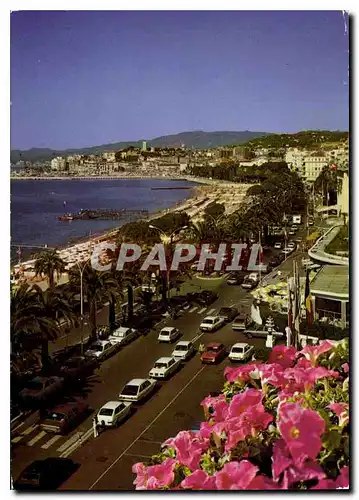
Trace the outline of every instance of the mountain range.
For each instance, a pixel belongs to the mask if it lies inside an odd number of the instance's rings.
[[[212,132],[196,131],[189,131],[176,134],[158,137],[151,139],[144,139],[149,147],[180,147],[184,144],[187,149],[204,149],[237,144],[242,144],[256,138],[266,136],[271,134],[265,132],[243,131],[216,131]],[[60,150],[55,150],[48,148],[32,148],[28,150],[11,150],[10,160],[12,164],[21,160],[28,161],[38,161],[49,160],[56,156],[66,156],[74,154],[100,154],[104,152],[120,150],[130,146],[138,147],[142,147],[142,140],[132,141],[120,142],[89,147]]]

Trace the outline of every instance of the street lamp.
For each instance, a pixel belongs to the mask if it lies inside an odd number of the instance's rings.
[[[81,325],[81,355],[83,355],[83,328],[84,324],[83,309],[83,274],[86,267],[90,260],[87,260],[83,266],[81,267],[79,262],[76,261],[76,264],[79,270],[80,278],[80,305]]]
[[[161,236],[160,235],[161,240],[164,244],[165,245],[170,245],[170,250],[172,250],[172,239],[174,235],[184,229],[188,228],[188,226],[187,225],[180,227],[175,230],[169,235],[167,235],[165,231],[164,231],[160,228],[151,224],[150,223],[149,228],[154,229],[160,232]],[[169,270],[167,264],[166,267],[166,299],[167,297],[167,290],[169,293]]]

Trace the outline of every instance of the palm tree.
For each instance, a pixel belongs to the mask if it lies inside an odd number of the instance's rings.
[[[97,312],[97,306],[106,299],[111,301],[118,292],[118,285],[114,275],[109,272],[100,272],[87,265],[82,272],[82,279],[83,293],[86,297],[89,305],[89,319],[91,331],[90,336],[90,341],[96,340],[96,330],[97,324],[96,320]],[[81,279],[80,270],[75,267],[70,270],[70,283],[78,290],[80,290],[81,284]]]
[[[56,316],[56,310],[66,318],[72,318],[71,308],[66,302],[62,302],[61,294],[57,293],[55,294],[50,290],[43,292],[37,285],[31,286],[26,283],[18,287],[11,288],[11,339],[13,351],[30,350],[37,345],[41,345],[41,352],[42,364],[44,371],[48,366],[48,342],[56,340],[61,330],[59,320]]]
[[[51,289],[54,285],[54,275],[56,271],[57,277],[59,277],[65,270],[65,263],[58,254],[56,250],[52,250],[48,251],[42,252],[36,256],[36,260],[34,268],[36,275],[44,275],[48,280],[49,286]]]

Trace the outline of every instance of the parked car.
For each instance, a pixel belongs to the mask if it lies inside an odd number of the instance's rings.
[[[254,279],[250,276],[252,275],[247,275],[244,280],[241,286],[245,289],[249,289],[251,290],[255,288],[258,284],[258,279]]]
[[[238,311],[236,308],[232,307],[223,307],[219,309],[218,316],[226,318],[225,319],[225,321],[230,322],[238,315]]]
[[[193,343],[190,341],[181,341],[176,344],[174,351],[173,349],[173,351],[171,356],[175,358],[179,358],[182,360],[186,360],[188,359],[194,354],[195,350]]]
[[[248,315],[244,313],[239,313],[235,318],[232,323],[232,330],[237,331],[243,331],[252,323],[253,323],[251,319]]]
[[[131,402],[114,401],[110,401],[103,405],[97,414],[98,421],[102,427],[114,427],[119,425],[121,421],[125,419],[130,413],[132,404]]]
[[[246,361],[252,358],[252,357],[254,353],[254,346],[250,346],[249,344],[245,343],[237,343],[233,345],[229,354],[229,358],[232,362],[241,361]]]
[[[220,343],[211,343],[206,346],[206,347],[204,352],[202,353],[201,358],[202,363],[207,364],[214,364],[219,362],[225,358],[227,354],[226,348],[225,348],[224,344]]]
[[[41,422],[40,426],[42,430],[58,434],[66,434],[80,422],[87,414],[89,409],[89,405],[85,401],[77,400],[78,401],[65,403],[58,405],[54,409],[47,410]]]
[[[60,458],[50,457],[43,460],[37,460],[33,462],[24,469],[14,483],[13,486],[15,490],[55,490],[75,472],[80,466],[68,458]]]
[[[277,241],[276,243],[275,241],[274,248],[277,249],[281,250],[283,247],[283,243],[279,241]]]
[[[124,327],[120,327],[115,330],[112,333],[108,338],[108,341],[113,344],[118,346],[122,346],[127,344],[134,340],[138,335],[137,331],[133,328]]]
[[[212,291],[205,290],[201,292],[200,292],[195,300],[198,304],[205,306],[211,305],[214,302],[218,299],[218,295],[217,293]]]
[[[212,332],[218,329],[225,324],[226,320],[224,317],[218,316],[209,316],[204,318],[200,325],[199,330]]]
[[[118,396],[118,399],[122,401],[138,402],[140,401],[154,391],[157,383],[155,379],[148,378],[146,379],[133,379],[125,385],[121,392]]]
[[[104,360],[114,353],[118,349],[118,345],[112,343],[108,340],[104,341],[105,340],[99,340],[95,341],[85,353],[85,356],[94,357],[100,361]]]
[[[292,236],[296,234],[296,229],[292,227],[292,228],[289,229],[288,232],[289,235]]]
[[[286,254],[286,256],[291,254],[296,249],[292,248],[291,248],[287,246],[282,250],[282,252],[285,256]]]
[[[287,245],[288,248],[294,250],[296,249],[296,243],[293,241],[289,241]]]
[[[313,226],[314,224],[314,218],[313,216],[309,216],[308,219],[308,224],[309,226]]]
[[[227,279],[227,283],[230,285],[239,285],[243,282],[244,278],[244,274],[240,274],[237,272],[231,273]]]
[[[174,327],[166,327],[162,329],[161,330],[158,336],[158,341],[161,342],[165,342],[170,343],[176,340],[180,335],[180,333],[178,329]]]
[[[70,358],[61,366],[60,371],[61,375],[67,380],[73,381],[74,380],[81,380],[86,378],[92,375],[97,368],[99,367],[99,363],[97,359],[83,356],[75,356]]]
[[[54,376],[48,377],[37,376],[29,382],[27,386],[20,393],[20,397],[25,400],[32,401],[42,401],[52,396],[63,388],[64,381],[63,377]]]
[[[151,378],[160,379],[165,379],[173,373],[179,368],[181,362],[181,358],[177,358],[173,357],[161,357],[155,362],[154,367],[150,370],[149,375]]]

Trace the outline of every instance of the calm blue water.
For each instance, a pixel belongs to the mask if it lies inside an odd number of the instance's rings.
[[[116,209],[146,209],[152,212],[170,207],[191,195],[191,190],[173,190],[155,191],[150,188],[155,187],[196,186],[186,181],[179,181],[148,179],[92,180],[11,180],[11,230],[12,244],[37,245],[47,244],[49,247],[68,244],[79,238],[98,233],[121,225],[121,221],[87,221],[77,220],[66,222],[59,221],[57,217],[67,212],[76,212],[82,209],[111,208]],[[23,256],[29,253],[23,248]],[[34,253],[40,250],[32,249]]]

